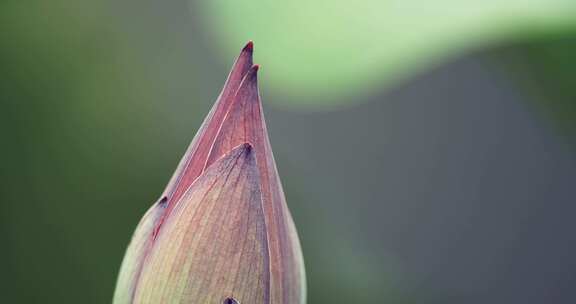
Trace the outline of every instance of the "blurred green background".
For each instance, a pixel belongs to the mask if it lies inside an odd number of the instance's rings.
[[[576,211],[576,2],[569,0],[513,0],[466,3],[459,1],[249,1],[59,0],[49,1],[7,0],[0,1],[0,95],[1,109],[0,232],[4,241],[0,251],[0,303],[110,303],[119,265],[135,224],[162,190],[222,86],[235,56],[248,39],[255,40],[255,61],[262,64],[261,88],[271,139],[288,200],[302,240],[308,278],[309,303],[574,303],[576,299],[576,243],[574,215]]]

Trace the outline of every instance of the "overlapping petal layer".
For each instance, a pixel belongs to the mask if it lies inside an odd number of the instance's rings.
[[[251,41],[241,52],[217,101],[192,142],[161,198],[146,214],[137,228],[122,265],[114,299],[114,303],[218,303],[230,295],[245,303],[285,303],[296,304],[305,302],[305,280],[302,255],[294,224],[287,208],[267,134],[257,84],[258,65],[252,65],[253,47]]]

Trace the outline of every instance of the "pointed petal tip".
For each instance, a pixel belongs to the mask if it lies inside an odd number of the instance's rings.
[[[249,52],[253,52],[254,44],[252,40],[249,40],[242,50],[245,51]]]
[[[257,75],[260,68],[260,66],[259,64],[255,64],[251,66],[251,67],[245,75],[244,77],[245,79],[254,80],[257,78]]]

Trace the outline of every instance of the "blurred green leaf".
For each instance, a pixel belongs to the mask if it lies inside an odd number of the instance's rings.
[[[497,50],[493,55],[511,74],[517,82],[532,98],[535,103],[552,117],[563,133],[572,134],[576,132],[576,92],[574,88],[576,71],[576,32],[559,35],[549,36],[526,42],[520,42],[505,48]]]
[[[340,0],[320,1],[236,1],[217,0],[201,2],[194,8],[195,12],[212,31],[209,36],[223,53],[224,58],[230,58],[241,44],[252,38],[256,43],[256,61],[263,65],[264,87],[269,87],[293,97],[286,106],[331,106],[355,100],[349,97],[362,92],[385,88],[443,60],[468,49],[524,37],[538,36],[564,28],[576,27],[576,2],[563,0],[494,0],[470,2],[450,0],[436,1],[391,1],[371,0],[349,1]]]

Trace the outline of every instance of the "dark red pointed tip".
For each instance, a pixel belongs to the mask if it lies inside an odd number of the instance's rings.
[[[255,64],[251,66],[251,67],[245,75],[244,78],[243,83],[247,81],[248,80],[252,81],[256,79],[257,77],[258,71],[261,65]],[[242,85],[241,86],[242,88]]]
[[[252,52],[253,50],[254,45],[252,40],[249,40],[243,49],[243,51],[247,51]]]
[[[247,142],[248,143],[244,143],[240,146],[242,146],[242,150],[246,153],[250,153],[253,148],[252,144]]]

